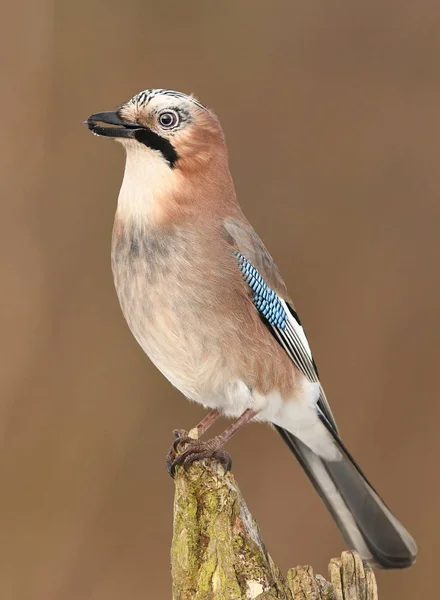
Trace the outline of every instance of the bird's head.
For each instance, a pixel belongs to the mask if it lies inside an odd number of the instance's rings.
[[[151,89],[139,93],[114,111],[92,114],[85,123],[94,134],[113,138],[124,145],[129,156],[131,152],[148,152],[149,163],[153,157],[165,164],[171,169],[194,169],[210,161],[218,149],[224,147],[222,130],[215,115],[193,97],[179,92],[161,89]]]
[[[112,138],[124,145],[127,157],[124,177],[119,196],[117,214],[119,219],[134,218],[145,223],[163,224],[172,222],[179,218],[195,218],[195,215],[212,214],[224,207],[226,202],[235,200],[235,193],[228,165],[227,151],[222,130],[215,114],[192,97],[182,93],[163,89],[152,89],[141,92],[114,111],[97,113],[90,116],[85,123],[94,134]]]

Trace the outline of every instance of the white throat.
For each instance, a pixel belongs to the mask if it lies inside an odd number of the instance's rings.
[[[125,142],[126,156],[126,161],[124,175],[118,199],[118,213],[123,217],[152,220],[158,217],[161,210],[162,202],[175,186],[175,176],[173,171],[162,157],[159,152],[143,147],[137,142]]]

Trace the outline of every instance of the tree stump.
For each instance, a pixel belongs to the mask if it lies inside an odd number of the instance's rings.
[[[377,586],[372,568],[361,560],[356,552],[343,552],[341,559],[332,559],[329,565],[329,581],[319,575],[315,575],[310,566],[290,568],[285,579],[267,552],[256,522],[249,511],[232,474],[226,472],[217,461],[205,461],[191,465],[187,472],[182,467],[177,469],[175,480],[174,520],[171,556],[171,565],[173,584],[173,600],[273,600],[377,600]]]

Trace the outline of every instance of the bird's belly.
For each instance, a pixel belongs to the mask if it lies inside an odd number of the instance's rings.
[[[231,385],[231,378],[222,349],[221,342],[206,325],[206,317],[201,312],[199,303],[192,297],[189,286],[182,297],[178,294],[173,293],[174,281],[168,281],[167,277],[162,277],[156,281],[145,281],[145,269],[131,270],[129,283],[125,283],[126,272],[117,272],[114,268],[115,284],[122,311],[132,333],[146,354],[167,379],[187,397],[208,406],[212,402],[224,402],[221,398],[229,395],[227,390]]]
[[[126,272],[115,273],[115,282],[122,310],[133,335],[154,364],[167,378],[170,382],[188,398],[210,408],[217,408],[226,416],[234,418],[240,416],[248,407],[259,411],[255,420],[270,422],[284,427],[321,453],[321,448],[327,448],[327,437],[321,442],[321,433],[326,436],[325,428],[320,427],[315,408],[316,400],[319,394],[319,384],[308,383],[303,376],[289,399],[284,399],[276,386],[270,393],[260,393],[245,382],[248,375],[231,355],[232,346],[240,344],[240,336],[234,336],[223,321],[219,324],[214,311],[202,311],[191,287],[187,287],[184,294],[173,295],[173,284],[164,276],[146,286],[144,269],[130,272],[129,285],[124,285]]]
[[[283,378],[274,380],[272,388],[268,387],[266,379],[273,380],[273,373],[266,360],[272,351],[271,339],[264,346],[250,347],[249,342],[259,331],[246,312],[240,313],[236,295],[240,293],[240,288],[233,287],[235,270],[223,274],[217,260],[215,271],[203,251],[196,255],[197,245],[180,236],[156,239],[151,237],[114,240],[112,262],[116,290],[124,316],[135,338],[154,364],[185,396],[210,408],[219,408],[226,416],[237,417],[248,408],[260,410],[259,419],[275,422],[279,412],[283,410],[283,401],[290,386],[295,397],[295,381],[289,361],[286,365],[288,383],[283,386]],[[224,290],[225,278],[231,285]],[[273,352],[279,351],[274,341]],[[232,316],[225,307],[232,307]]]
[[[189,398],[201,402],[206,395],[212,395],[213,390],[216,386],[213,381],[213,375],[220,372],[220,364],[221,360],[218,350],[207,340],[201,335],[196,340],[183,322],[177,322],[170,314],[166,307],[162,306],[160,311],[143,318],[129,310],[124,311],[128,324],[134,336],[144,351],[155,365],[167,378],[170,382]]]

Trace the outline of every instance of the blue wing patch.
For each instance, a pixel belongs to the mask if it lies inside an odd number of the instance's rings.
[[[233,251],[244,279],[251,289],[253,293],[253,301],[256,308],[267,320],[271,325],[283,330],[286,328],[287,320],[287,315],[277,295],[267,284],[254,266],[238,251]]]
[[[312,382],[319,382],[317,371],[302,326],[294,309],[284,302],[282,303],[279,297],[267,284],[256,268],[238,251],[233,251],[244,280],[253,292],[253,301],[256,308],[267,320],[272,327],[273,335],[288,354],[298,369]],[[337,426],[321,385],[318,406],[327,423],[337,432]]]

